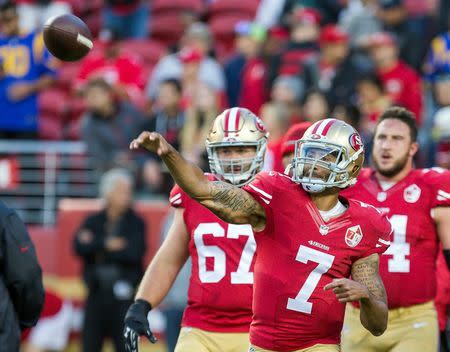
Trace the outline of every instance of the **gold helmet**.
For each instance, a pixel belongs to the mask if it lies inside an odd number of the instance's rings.
[[[334,119],[324,119],[315,123],[309,127],[302,138],[296,142],[294,156],[291,167],[293,172],[293,180],[298,183],[301,183],[305,190],[312,193],[317,193],[332,187],[345,188],[356,183],[356,179],[359,172],[364,161],[364,148],[361,137],[357,131],[351,126],[343,121]]]
[[[250,110],[243,108],[235,107],[226,110],[218,116],[216,118],[206,140],[206,146],[211,172],[219,175],[229,182],[237,186],[242,186],[250,182],[258,172],[262,170],[266,148],[268,134],[262,121],[254,114]],[[255,146],[255,156],[251,158],[229,159],[218,158],[217,148],[230,147],[238,147]]]

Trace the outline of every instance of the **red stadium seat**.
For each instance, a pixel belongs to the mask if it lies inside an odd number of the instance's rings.
[[[165,45],[172,45],[177,43],[181,37],[183,32],[183,26],[180,20],[180,13],[171,13],[169,14],[160,15],[152,17],[150,24],[151,28],[150,29],[151,37],[158,40],[162,41]]]
[[[62,120],[65,116],[68,110],[68,97],[67,93],[60,89],[56,88],[50,88],[43,91],[39,94],[38,99],[39,109],[40,113],[55,115]]]
[[[80,140],[81,138],[81,121],[82,120],[78,119],[76,120],[72,120],[67,123],[66,126],[64,135],[65,139],[72,140]]]
[[[67,3],[71,6],[73,14],[78,16],[82,16],[85,12],[87,9],[87,2],[84,0],[66,0]]]
[[[252,20],[252,17],[249,15],[244,13],[242,14],[230,14],[216,17],[212,18],[209,22],[210,27],[216,39],[220,40],[221,39],[225,39],[229,40],[234,38],[234,30],[235,26],[239,21],[248,20]]]
[[[132,53],[137,55],[141,57],[142,61],[147,65],[155,65],[164,54],[165,54],[166,50],[165,46],[159,42],[146,39],[142,40],[136,40],[126,40],[121,43],[121,48],[122,52],[127,53]]]
[[[39,117],[39,135],[40,139],[49,140],[61,140],[63,136],[62,132],[63,128],[62,119],[55,115],[47,114],[41,114]]]
[[[72,98],[71,98],[69,103],[68,106],[68,116],[69,120],[79,120],[81,116],[84,112],[86,108],[86,106],[83,98],[79,97],[74,97]]]
[[[208,11],[210,16],[213,17],[225,15],[230,14],[239,14],[249,16],[252,20],[256,13],[259,4],[259,0],[215,0],[209,7]]]
[[[186,10],[186,9],[191,10],[200,14],[203,10],[203,4],[202,0],[154,0],[152,3],[152,16],[157,15],[163,13]]]
[[[100,12],[95,12],[91,14],[83,17],[83,19],[86,24],[94,37],[97,37],[103,25],[103,21]]]

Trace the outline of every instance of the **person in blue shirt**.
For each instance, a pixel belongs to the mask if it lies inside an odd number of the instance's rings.
[[[44,44],[42,33],[34,31],[29,33],[22,33],[19,26],[19,20],[16,5],[8,1],[0,5],[0,62],[1,66],[0,85],[0,138],[35,138],[38,134],[38,111],[37,96],[40,91],[48,87],[54,82],[56,73],[55,69],[56,61],[47,51]]]

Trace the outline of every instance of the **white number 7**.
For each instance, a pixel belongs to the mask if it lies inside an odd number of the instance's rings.
[[[335,257],[334,256],[308,247],[301,245],[296,256],[296,260],[306,264],[309,260],[318,263],[317,267],[310,273],[294,300],[293,298],[288,298],[287,309],[309,314],[311,314],[312,308],[312,303],[308,301],[323,274],[327,272],[331,267]]]

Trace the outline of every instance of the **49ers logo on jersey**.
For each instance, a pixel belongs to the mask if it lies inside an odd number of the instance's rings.
[[[404,200],[409,203],[414,203],[418,201],[420,197],[421,193],[421,189],[415,184],[412,184],[404,190]]]
[[[357,246],[359,244],[363,237],[362,231],[359,225],[357,225],[347,229],[345,236],[345,241],[348,246],[353,247]]]

